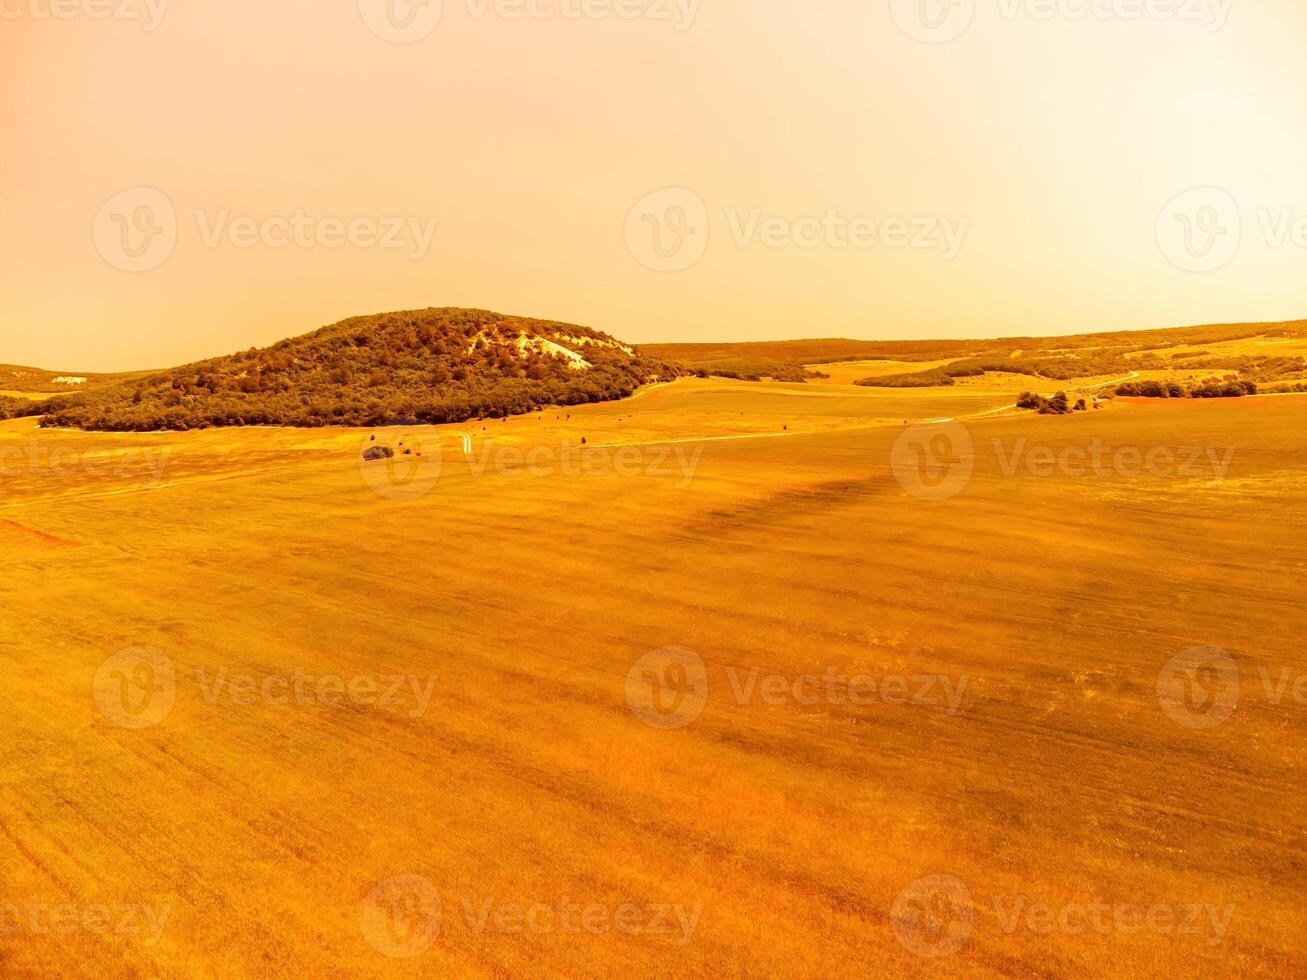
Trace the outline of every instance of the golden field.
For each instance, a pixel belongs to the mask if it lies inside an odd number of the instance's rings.
[[[464,426],[378,431],[398,459],[360,464],[371,431],[258,429],[125,435],[37,430],[30,419],[1,424],[0,697],[0,975],[7,977],[896,977],[1301,976],[1307,782],[1303,576],[1307,569],[1307,399],[1117,400],[1101,410],[1060,418],[1012,412],[1009,383],[898,391],[852,388],[844,377],[818,385],[679,380],[619,402]],[[1224,648],[1238,666],[1239,693],[1198,680],[1230,713],[1211,728],[1178,723],[1158,698],[1159,673],[1192,647]],[[926,436],[945,467],[914,482],[910,421],[962,419]]]

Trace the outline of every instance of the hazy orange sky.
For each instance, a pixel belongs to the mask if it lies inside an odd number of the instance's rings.
[[[896,338],[1035,334],[1307,316],[1307,253],[1307,7],[1298,0],[772,0],[453,0],[413,8],[387,0],[0,0],[0,181],[0,361],[86,371],[163,366],[275,341],[357,313],[454,304],[580,322],[637,342],[839,336]],[[399,218],[398,248],[376,248],[368,228],[383,234]],[[328,248],[353,223],[352,241]],[[152,210],[163,199],[176,219]]]

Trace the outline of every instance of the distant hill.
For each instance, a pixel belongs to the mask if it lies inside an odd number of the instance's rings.
[[[138,375],[128,374],[99,374],[75,371],[52,371],[37,368],[0,364],[0,395],[12,393],[37,396],[46,396],[64,394],[91,389],[120,381]]]
[[[673,366],[643,356],[608,335],[586,327],[463,309],[429,309],[353,318],[274,345],[123,380],[47,403],[42,425],[100,430],[176,430],[237,425],[346,426],[463,422],[469,419],[523,414],[545,406],[599,402],[628,396],[646,382],[680,373]]]
[[[873,387],[910,387],[952,385],[954,377],[978,374],[991,369],[1054,379],[1102,375],[1169,365],[1160,352],[1185,347],[1192,366],[1237,371],[1265,382],[1301,376],[1306,369],[1295,348],[1278,349],[1273,345],[1236,350],[1237,343],[1255,338],[1276,338],[1284,342],[1307,338],[1307,320],[1278,323],[1245,323],[1097,333],[1055,337],[1015,337],[987,340],[876,341],[833,339],[721,343],[645,345],[642,349],[649,355],[674,361],[693,373],[798,381],[811,377],[804,365],[866,360],[925,361],[956,360],[949,369],[931,368],[865,379]]]

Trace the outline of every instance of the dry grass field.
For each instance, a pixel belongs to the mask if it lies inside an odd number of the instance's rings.
[[[618,402],[464,426],[379,431],[397,459],[359,464],[369,431],[254,429],[123,435],[37,430],[30,419],[0,424],[0,699],[0,975],[8,977],[893,977],[1304,976],[1302,886],[1307,868],[1307,658],[1302,580],[1307,568],[1307,398],[1115,403],[1065,419],[998,411],[1013,400],[1000,390],[861,390],[832,382],[803,385],[678,380]],[[1230,650],[1240,683],[1199,670],[1185,712],[1159,700],[1159,673],[1194,646]],[[915,442],[912,421],[966,417]]]

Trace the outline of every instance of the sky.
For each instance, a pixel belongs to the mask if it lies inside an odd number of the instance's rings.
[[[163,367],[277,341],[353,315],[432,306],[467,306],[586,324],[636,343],[829,337],[930,338],[1034,335],[1307,317],[1307,261],[1307,4],[1281,0],[425,0],[0,0],[0,362],[83,372]]]

